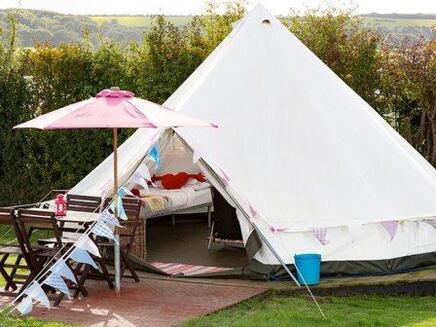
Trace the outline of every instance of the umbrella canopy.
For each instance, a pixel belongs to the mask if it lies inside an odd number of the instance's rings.
[[[57,110],[48,113],[16,126],[13,128],[33,128],[43,130],[78,129],[112,129],[113,133],[114,165],[114,177],[113,182],[115,203],[117,203],[118,191],[117,156],[118,140],[117,128],[146,128],[169,127],[217,127],[216,125],[186,116],[149,101],[134,97],[134,92],[120,90],[117,86],[100,92],[93,98],[75,103]],[[118,293],[120,290],[120,254],[119,243],[115,242],[114,250],[115,268],[115,288]],[[115,209],[115,216],[118,217],[118,209],[116,204]]]
[[[209,123],[181,114],[157,104],[149,101],[134,97],[134,93],[113,88],[101,91],[95,97],[69,105],[60,109],[53,111],[16,126],[13,128],[33,128],[43,130],[72,129],[98,129],[127,128],[146,128],[186,126],[193,127],[216,127],[216,125]]]

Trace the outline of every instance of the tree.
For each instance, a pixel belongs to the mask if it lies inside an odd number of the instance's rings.
[[[380,53],[378,46],[380,40],[377,33],[365,27],[360,20],[353,15],[353,9],[345,9],[334,7],[329,7],[325,9],[310,9],[302,14],[294,13],[284,19],[284,23],[290,30],[296,36],[347,84],[382,114],[384,109],[377,106],[377,91],[379,86]]]

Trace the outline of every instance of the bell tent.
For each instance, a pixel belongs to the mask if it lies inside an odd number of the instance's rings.
[[[253,273],[280,274],[283,264],[292,266],[295,253],[318,253],[322,255],[322,272],[327,273],[383,273],[399,271],[436,263],[436,230],[433,218],[436,214],[436,176],[434,168],[365,102],[271,14],[262,5],[256,5],[225,39],[164,104],[168,108],[218,124],[218,129],[175,128],[151,130],[139,129],[119,147],[119,185],[126,183],[140,164],[145,162],[152,173],[185,171],[192,172],[201,171],[225,200],[235,209],[245,247],[252,249],[249,268]],[[97,195],[111,182],[111,155],[72,189],[71,193]],[[154,144],[159,144],[162,164],[158,168],[147,158]]]

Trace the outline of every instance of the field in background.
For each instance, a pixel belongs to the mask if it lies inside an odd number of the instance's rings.
[[[135,16],[91,16],[89,17],[98,24],[109,23],[113,21],[117,21],[121,25],[127,27],[149,27],[152,23],[155,16],[145,16],[141,15]],[[174,25],[179,26],[184,26],[190,23],[193,17],[194,16],[166,16]]]
[[[389,28],[402,27],[431,27],[436,26],[436,19],[421,19],[399,18],[390,18],[370,17],[366,16],[362,18],[365,23],[371,26],[381,26]]]
[[[431,27],[436,26],[436,19],[424,19],[402,18],[377,17],[369,16],[362,16],[363,21],[370,26],[379,26],[388,28],[403,27]],[[151,24],[155,16],[145,16],[141,15],[135,16],[90,16],[90,18],[99,24],[113,22],[111,21],[116,21],[121,25],[127,27],[149,27]],[[183,26],[189,24],[193,17],[194,16],[166,16],[171,22],[177,26]]]

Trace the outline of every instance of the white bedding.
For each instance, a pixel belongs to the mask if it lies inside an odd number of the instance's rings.
[[[190,207],[207,203],[212,202],[212,198],[210,188],[210,184],[206,183],[199,183],[192,185],[186,185],[180,189],[173,190],[169,190],[158,187],[149,187],[149,195],[157,195],[166,197],[168,200],[168,205],[167,209],[177,209],[186,207]]]

